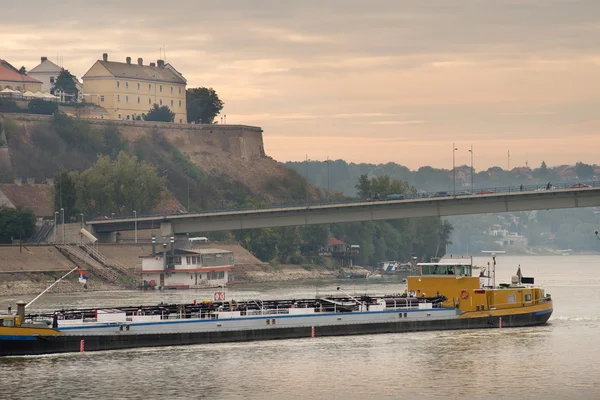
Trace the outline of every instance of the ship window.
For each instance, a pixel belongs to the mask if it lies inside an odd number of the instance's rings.
[[[515,304],[516,302],[516,296],[515,294],[511,294],[507,296],[507,303],[510,304]]]
[[[1,328],[4,324],[4,320],[2,319],[0,319],[0,326]]]
[[[531,302],[532,296],[530,293],[526,293],[528,294],[525,294],[525,301],[527,302]]]
[[[404,318],[407,318],[407,313],[404,313]]]

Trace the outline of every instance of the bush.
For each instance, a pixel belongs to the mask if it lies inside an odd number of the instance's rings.
[[[35,229],[36,218],[32,211],[19,207],[15,209],[6,207],[0,207],[0,243],[11,243],[11,240],[18,240],[19,238],[26,240],[34,233]]]
[[[48,115],[52,115],[58,111],[58,105],[56,102],[43,100],[44,99],[32,99],[28,105],[28,109],[29,113],[34,114]]]
[[[15,101],[0,98],[0,112],[13,113],[18,113],[22,112],[22,109],[17,105]]]

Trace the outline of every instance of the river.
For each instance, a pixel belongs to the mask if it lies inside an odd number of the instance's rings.
[[[499,256],[497,270],[497,282],[508,281],[520,264],[524,276],[532,276],[554,297],[554,313],[548,324],[542,327],[391,334],[156,348],[0,359],[0,399],[104,399],[382,399],[386,398],[453,399],[595,399],[600,398],[600,291],[600,256],[519,257]],[[349,293],[397,293],[404,290],[399,282],[350,281],[334,282],[240,285],[228,290],[227,296],[238,299],[299,297],[332,294],[340,284]],[[46,294],[32,307],[32,311],[77,306],[137,305],[211,298],[213,291],[173,291],[169,292],[102,292],[78,294]],[[4,309],[17,298],[0,298],[0,306]],[[484,265],[489,259],[476,258],[476,265]]]

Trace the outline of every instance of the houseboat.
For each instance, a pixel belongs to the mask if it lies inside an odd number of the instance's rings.
[[[520,327],[546,324],[551,315],[553,308],[551,296],[534,284],[534,279],[521,276],[520,268],[509,283],[495,285],[495,255],[492,264],[473,277],[471,263],[460,259],[441,260],[435,263],[417,264],[419,272],[408,278],[405,292],[396,294],[351,296],[340,288],[332,295],[309,299],[235,301],[226,299],[223,292],[216,292],[213,299],[193,302],[189,304],[166,304],[112,308],[62,309],[50,314],[25,314],[25,302],[17,303],[17,313],[0,316],[0,356],[107,350],[146,347],[328,336],[461,329]]]

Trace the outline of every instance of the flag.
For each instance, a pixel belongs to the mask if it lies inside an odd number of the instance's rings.
[[[79,269],[78,270],[78,278],[80,283],[86,284],[88,280],[88,276],[87,275],[83,270]]]
[[[520,265],[519,266],[516,274],[519,280],[520,283],[522,279],[522,275]]]

